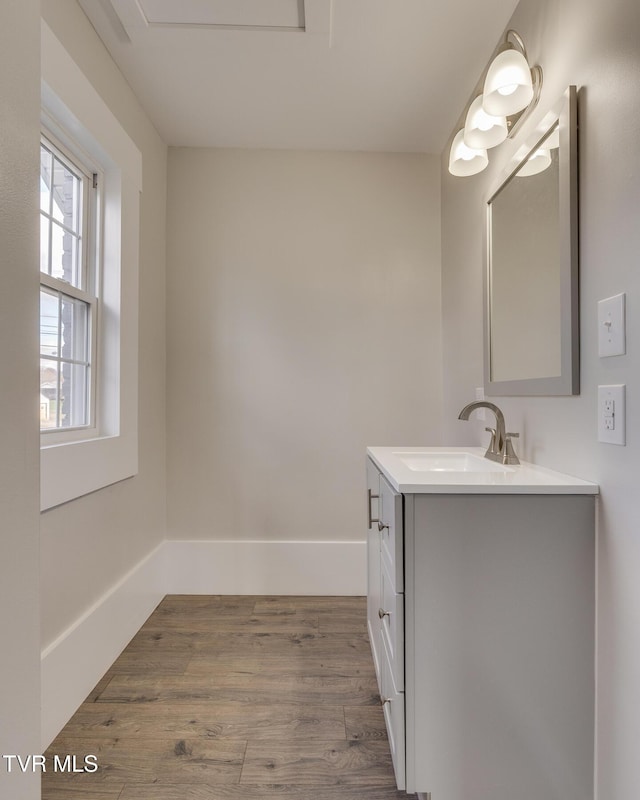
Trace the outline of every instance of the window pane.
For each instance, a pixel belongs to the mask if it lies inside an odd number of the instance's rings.
[[[41,358],[40,363],[40,423],[41,429],[53,429],[57,427],[58,395],[58,372],[59,366],[57,362]]]
[[[40,208],[48,214],[50,213],[50,195],[51,179],[52,163],[51,165],[52,155],[45,147],[41,146],[41,160],[40,183]]]
[[[80,277],[80,266],[78,262],[79,242],[77,236],[64,231],[55,221],[52,225],[52,246],[51,275],[55,277],[66,281],[75,287],[82,288]]]
[[[42,356],[58,356],[59,328],[59,300],[58,295],[41,289],[40,294],[40,352]]]
[[[71,296],[73,286],[83,294],[87,291],[84,258],[85,241],[92,242],[93,231],[87,229],[88,220],[83,203],[92,199],[84,193],[89,183],[84,170],[44,138],[41,143],[40,186],[40,271],[54,280],[43,280],[40,289],[40,413],[42,430],[57,431],[91,425],[91,377],[92,363],[92,326],[93,300],[87,296],[81,300]]]
[[[62,295],[61,310],[62,334],[62,358],[71,360],[87,362],[89,349],[89,307],[87,303],[67,296]]]
[[[82,365],[78,365],[62,362],[62,373],[60,407],[60,428],[75,427],[88,424],[87,412],[88,402],[87,382],[88,368]]]
[[[79,219],[81,184],[80,179],[61,162],[54,158],[53,177],[53,206],[52,213],[53,217],[75,232],[79,232]]]
[[[49,274],[49,230],[50,224],[48,219],[41,215],[40,218],[40,270],[46,274]]]

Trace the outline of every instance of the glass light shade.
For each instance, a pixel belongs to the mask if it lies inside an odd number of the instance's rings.
[[[551,157],[550,150],[546,148],[539,148],[530,156],[522,167],[517,171],[517,177],[522,177],[531,176],[542,172],[548,168],[551,164]]]
[[[554,130],[550,135],[544,142],[544,147],[550,150],[560,147],[560,134],[559,127],[556,126]]]
[[[464,131],[464,144],[471,148],[480,149],[492,148],[502,143],[507,137],[508,132],[505,116],[492,116],[486,113],[482,106],[484,96],[480,95],[472,103],[467,114]]]
[[[451,147],[449,165],[449,171],[452,175],[463,177],[470,176],[480,172],[488,166],[488,157],[485,149],[479,149],[469,148],[464,142],[464,129],[461,129],[455,136]]]
[[[489,114],[495,116],[508,116],[519,112],[526,108],[533,98],[534,94],[531,71],[527,61],[522,53],[514,49],[509,49],[503,51],[496,56],[490,66],[485,80],[483,92],[483,108]]]

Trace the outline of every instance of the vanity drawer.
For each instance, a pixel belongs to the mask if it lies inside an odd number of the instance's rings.
[[[381,697],[390,750],[398,789],[404,790],[406,785],[405,750],[405,694],[398,690],[395,684],[387,650],[383,642],[381,664],[381,682],[382,686]]]
[[[404,595],[394,591],[394,584],[389,574],[387,565],[383,562],[381,572],[381,595],[380,599],[381,605],[379,613],[382,637],[388,654],[390,666],[396,687],[400,690],[404,690]]]
[[[380,481],[379,515],[381,531],[381,553],[382,561],[387,564],[390,576],[392,577],[395,591],[400,592],[404,591],[403,528],[403,500],[402,495],[396,492],[381,474]]]

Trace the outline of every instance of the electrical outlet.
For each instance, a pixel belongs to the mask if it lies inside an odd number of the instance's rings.
[[[598,441],[625,446],[625,385],[598,386]]]

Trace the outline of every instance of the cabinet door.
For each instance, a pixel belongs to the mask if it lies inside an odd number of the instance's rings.
[[[382,559],[386,563],[390,576],[393,581],[393,588],[395,592],[404,592],[403,526],[402,495],[394,490],[381,474],[380,479],[380,519],[382,528],[381,533],[381,545]]]
[[[380,473],[371,461],[367,458],[367,482],[368,498],[367,522],[369,526],[367,532],[367,568],[368,572],[367,595],[367,625],[379,689],[381,688],[380,677],[380,659],[381,655],[380,622],[378,613],[381,603],[381,566],[380,533],[378,528],[379,508],[379,483]]]
[[[383,645],[381,649],[381,697],[390,750],[398,789],[402,790],[406,788],[405,743],[405,696],[403,692],[399,691],[395,684],[390,658],[383,640]]]
[[[404,690],[404,594],[395,592],[393,582],[390,577],[387,565],[383,557],[381,567],[381,604],[379,613],[381,633],[389,658],[389,662],[395,685],[399,691]]]

